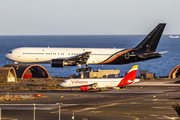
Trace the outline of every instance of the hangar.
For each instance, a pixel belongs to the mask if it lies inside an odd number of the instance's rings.
[[[17,78],[15,70],[13,67],[0,67],[0,81],[1,83],[6,82],[17,82]]]
[[[180,65],[179,65],[175,67],[171,72],[169,76],[169,78],[175,78],[180,77]]]
[[[17,78],[48,78],[50,77],[48,72],[47,71],[43,66],[39,65],[22,64],[21,64],[8,64],[3,67],[12,67],[14,68],[16,72]]]

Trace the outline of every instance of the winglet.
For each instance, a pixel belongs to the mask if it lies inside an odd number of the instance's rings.
[[[118,87],[130,84],[134,83],[135,77],[136,79],[136,74],[138,69],[138,65],[134,65],[129,71],[126,75],[119,83],[117,86]]]

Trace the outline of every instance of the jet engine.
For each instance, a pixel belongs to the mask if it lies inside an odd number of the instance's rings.
[[[95,89],[90,86],[81,86],[80,89],[82,91],[93,90]]]
[[[62,59],[52,59],[51,62],[51,67],[58,67],[71,66],[76,66],[76,64],[71,62],[67,62]]]
[[[88,90],[88,86],[82,86],[80,87],[81,91],[87,91]]]

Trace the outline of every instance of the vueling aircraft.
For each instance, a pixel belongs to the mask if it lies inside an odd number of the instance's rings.
[[[94,79],[68,79],[66,80],[62,83],[61,84],[62,87],[77,88],[78,86],[81,90],[82,91],[92,90],[97,91],[101,91],[102,88],[111,87],[119,87],[135,83],[135,82],[139,82],[141,80],[137,79],[136,80],[136,75],[138,67],[138,65],[134,65],[126,75],[124,78],[110,78]]]

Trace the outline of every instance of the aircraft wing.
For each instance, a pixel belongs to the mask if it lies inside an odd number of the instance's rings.
[[[65,59],[66,62],[75,62],[81,64],[85,64],[88,59],[91,52],[84,52],[84,53],[76,55],[77,56],[73,56]]]
[[[92,52],[86,52],[76,55],[63,59],[52,59],[51,62],[51,66],[53,67],[57,67],[72,66],[76,66],[78,64],[79,66],[79,64],[83,65],[81,64],[86,64],[87,61],[90,56],[90,53]]]
[[[100,92],[101,90],[99,88],[107,87],[103,85],[99,85],[98,83],[94,83],[92,84],[80,86],[81,91],[92,90],[96,90],[97,88]]]
[[[93,88],[95,87],[96,88],[103,88],[107,86],[96,83],[93,83],[88,85],[82,85],[85,86],[89,86]]]

